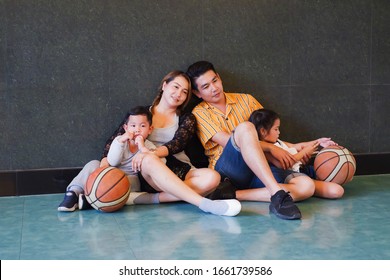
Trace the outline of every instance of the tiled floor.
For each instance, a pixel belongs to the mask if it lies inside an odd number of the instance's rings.
[[[390,175],[378,175],[374,176],[358,176],[346,186],[346,194],[342,200],[328,200],[313,198],[298,204],[304,216],[301,221],[284,221],[268,213],[268,203],[243,202],[243,211],[236,217],[221,217],[203,213],[194,206],[184,203],[137,206],[127,206],[120,211],[113,213],[100,213],[94,210],[59,213],[56,208],[64,196],[60,194],[0,198],[0,259],[21,259],[25,260],[40,259],[48,260],[81,259],[137,259],[141,260],[164,259],[170,260],[175,259],[189,260],[194,259],[224,259],[228,260],[241,259],[295,260],[362,259],[390,259]]]

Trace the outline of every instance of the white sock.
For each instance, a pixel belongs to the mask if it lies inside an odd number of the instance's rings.
[[[241,205],[239,201],[235,199],[221,200],[212,200],[205,198],[203,198],[199,206],[200,209],[206,212],[208,212],[217,215],[232,216],[236,216],[241,210]]]

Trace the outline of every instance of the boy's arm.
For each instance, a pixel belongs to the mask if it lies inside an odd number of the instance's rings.
[[[102,158],[106,158],[112,142],[116,137],[125,133],[125,131],[123,127],[124,122],[122,122],[115,132],[112,135],[109,139],[107,139],[103,152],[103,154]]]
[[[149,148],[145,146],[145,140],[142,136],[138,135],[135,139],[135,143],[137,146],[139,151],[143,153],[150,152]]]
[[[114,139],[114,140],[111,144],[110,148],[107,155],[107,161],[109,165],[113,166],[117,166],[121,163],[123,155],[123,151],[126,144],[119,141],[119,137],[118,137]]]

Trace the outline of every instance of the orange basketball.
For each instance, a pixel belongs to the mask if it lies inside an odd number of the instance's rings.
[[[356,169],[356,162],[354,157],[351,152],[347,149],[341,146],[329,146],[321,150],[316,156],[314,162],[314,167],[316,174],[318,180],[332,182],[342,185],[351,181],[355,173]]]
[[[102,167],[95,170],[88,178],[85,190],[85,196],[88,202],[97,210],[105,212],[113,212],[118,210],[124,206],[130,194],[130,183],[125,173],[120,169],[113,167]]]

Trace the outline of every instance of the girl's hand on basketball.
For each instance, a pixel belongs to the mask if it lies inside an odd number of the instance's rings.
[[[332,138],[324,138],[326,137],[317,139],[317,141],[321,147],[325,148],[329,146],[338,146],[338,144],[332,140],[330,139]]]

